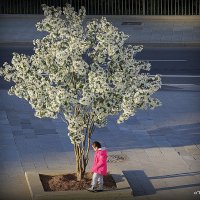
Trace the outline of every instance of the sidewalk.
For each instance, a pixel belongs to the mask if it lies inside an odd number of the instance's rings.
[[[116,125],[116,118],[111,118],[107,127],[101,129],[97,129],[92,139],[99,141],[108,148],[109,155],[125,155],[127,159],[123,162],[109,163],[109,171],[121,170],[126,177],[133,191],[135,200],[195,200],[199,199],[198,194],[193,194],[200,190],[200,120],[200,112],[199,105],[200,99],[199,92],[169,91],[161,91],[156,94],[162,102],[163,106],[153,111],[140,112],[134,117],[122,124]],[[24,173],[27,171],[32,171],[39,172],[49,170],[75,170],[75,157],[73,151],[73,146],[70,142],[66,132],[66,126],[61,120],[41,119],[34,117],[34,113],[29,104],[23,100],[13,96],[9,96],[6,90],[0,90],[0,163],[1,167],[0,176],[0,192],[1,200],[30,200],[30,196]],[[93,157],[93,153],[91,149],[90,156],[90,160],[87,170],[91,168]]]
[[[199,104],[200,100],[199,91],[172,90],[160,91],[155,95],[162,101],[163,106],[155,110],[141,111],[134,117],[120,125],[116,124],[116,118],[110,118],[107,128],[97,129],[92,139],[100,141],[103,145],[108,148],[109,155],[123,155],[127,159],[122,162],[109,163],[108,167],[109,171],[122,170],[133,191],[133,200],[197,200],[200,196],[195,192],[200,191],[200,112]],[[49,170],[75,170],[75,157],[73,151],[73,147],[67,135],[66,126],[60,119],[41,119],[34,117],[34,112],[26,101],[15,96],[9,96],[6,89],[0,91],[0,185],[0,200],[30,200],[30,195],[24,173],[27,171],[33,171],[37,172]],[[113,17],[111,21],[122,30],[131,35],[129,42],[133,42],[150,45],[193,45],[198,46],[200,42],[200,30],[199,21],[195,19],[186,20],[184,19],[162,19],[149,18],[149,20],[143,18],[129,17]],[[34,38],[41,37],[41,33],[36,32],[34,24],[41,19],[41,16],[27,16],[26,18],[0,17],[0,45],[12,45],[16,44],[31,45]],[[131,22],[129,21],[142,22],[142,25],[122,25],[122,22]],[[90,154],[90,160],[87,170],[91,168],[93,157],[93,153],[91,149]]]
[[[180,16],[119,16],[106,16],[108,20],[112,22],[119,30],[123,31],[130,36],[126,43],[131,43],[148,45],[169,46],[200,46],[200,16],[186,16],[188,17]],[[43,15],[16,15],[14,18],[13,15],[0,15],[0,45],[13,44],[18,44],[31,45],[33,39],[40,38],[45,35],[42,33],[37,31],[35,27],[36,23],[42,20]],[[97,18],[101,16],[89,16],[86,18],[86,22],[94,17]]]

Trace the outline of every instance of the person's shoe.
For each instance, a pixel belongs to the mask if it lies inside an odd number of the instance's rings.
[[[95,192],[94,187],[91,187],[87,189],[89,192]]]
[[[100,192],[103,191],[103,187],[97,187],[99,188],[95,189],[96,192]]]

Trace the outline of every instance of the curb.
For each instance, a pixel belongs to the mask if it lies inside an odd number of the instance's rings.
[[[145,47],[200,47],[200,42],[183,42],[185,43],[177,42],[173,42],[169,43],[165,42],[158,43],[160,42],[151,42],[153,43],[149,42],[147,43],[145,42],[128,42],[124,44],[127,45],[143,45]],[[15,42],[10,41],[8,42],[0,42],[0,47],[15,46],[32,47],[34,46],[32,41],[18,41],[20,42],[13,41]]]
[[[171,15],[167,16],[163,15],[86,15],[86,19],[96,18],[100,18],[103,16],[107,18],[117,19],[117,20],[121,19],[140,20],[145,20],[160,21],[164,20],[165,21],[199,21],[200,17],[200,15],[185,15],[187,16],[181,15]],[[42,14],[0,14],[0,18],[15,18],[13,19],[20,18],[42,18],[45,16]]]
[[[58,200],[71,199],[81,199],[85,200],[90,199],[100,200],[102,199],[107,200],[105,199],[114,200],[131,200],[134,198],[133,195],[132,190],[127,180],[123,176],[123,172],[118,170],[114,172],[115,174],[111,173],[116,182],[117,186],[117,189],[112,191],[112,190],[101,192],[103,193],[91,193],[86,190],[66,191],[49,192],[45,192],[41,183],[39,176],[39,174],[45,174],[52,175],[69,173],[71,171],[67,170],[49,170],[47,171],[41,171],[40,173],[33,171],[25,172],[25,176],[29,190],[32,200],[47,200],[54,199]],[[123,178],[122,182],[118,182],[117,175],[121,175]]]
[[[33,47],[34,45],[33,46],[33,41],[16,41],[18,42],[14,41],[13,42],[11,41],[7,42],[0,42],[0,47],[13,46],[11,47],[16,46],[20,46]]]
[[[154,42],[150,43],[144,43],[146,42],[142,43],[143,42],[139,43],[135,42],[136,43],[125,43],[128,44],[143,45],[145,47],[200,47],[200,42],[192,42],[184,43],[186,42],[182,43],[176,42],[166,43],[168,42],[162,43],[158,43]]]

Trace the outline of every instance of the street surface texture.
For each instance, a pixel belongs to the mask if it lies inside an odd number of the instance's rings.
[[[200,199],[200,151],[200,52],[200,48],[145,48],[142,52],[137,54],[137,59],[148,60],[151,62],[152,66],[151,74],[161,74],[163,82],[162,89],[154,95],[161,100],[163,105],[155,110],[141,111],[127,121],[120,125],[116,124],[117,117],[111,117],[107,127],[100,129],[96,129],[92,139],[100,141],[102,145],[108,148],[109,155],[122,155],[126,157],[122,162],[109,162],[109,171],[115,168],[121,169],[126,177],[133,191],[135,200],[191,200]],[[34,117],[34,111],[26,101],[15,96],[8,96],[7,91],[12,84],[5,82],[1,77],[0,82],[0,170],[0,200],[29,200],[30,196],[24,173],[26,171],[32,171],[64,169],[75,169],[75,158],[73,152],[73,147],[67,135],[66,126],[60,119],[41,119]],[[1,63],[1,67],[4,61],[10,61],[13,51],[32,55],[31,47],[11,47],[0,47]],[[88,171],[91,167],[93,158],[93,153],[91,150]]]

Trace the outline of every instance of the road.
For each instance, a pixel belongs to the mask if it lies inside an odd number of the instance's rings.
[[[145,60],[150,62],[152,66],[151,69],[150,74],[154,75],[155,74],[160,74],[162,78],[163,85],[175,86],[180,85],[188,86],[200,85],[200,48],[197,47],[193,48],[175,48],[167,47],[163,48],[159,47],[153,48],[147,47],[141,52],[136,55],[136,59]],[[9,47],[0,47],[0,67],[5,61],[10,62],[12,56],[12,52],[23,53],[29,55],[33,54],[33,47],[29,46],[25,46],[17,47],[7,46]],[[0,82],[0,88],[5,89],[9,88],[11,84],[3,81],[1,77]]]

